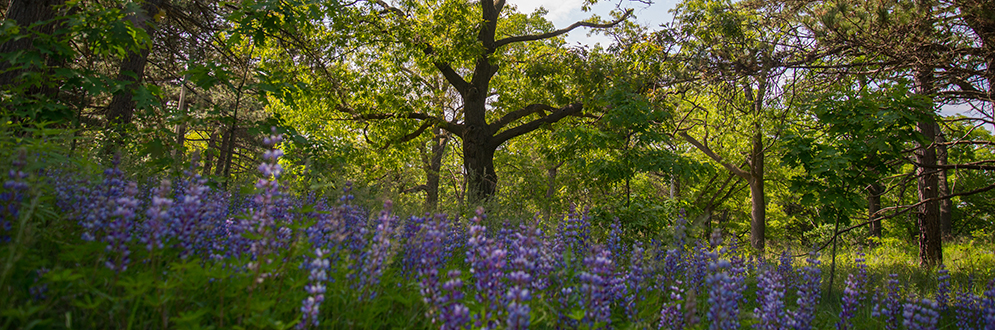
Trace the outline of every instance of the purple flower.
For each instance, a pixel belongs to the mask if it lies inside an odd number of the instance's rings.
[[[107,267],[117,272],[126,271],[130,260],[131,252],[127,245],[131,241],[132,237],[131,227],[132,227],[138,207],[138,201],[135,197],[137,194],[137,185],[130,181],[122,196],[114,199],[112,204],[114,209],[110,216],[111,221],[107,228],[107,234],[103,240],[107,242],[106,251],[112,255],[105,263]]]
[[[610,325],[611,319],[610,305],[614,295],[611,291],[610,280],[614,273],[614,264],[611,259],[609,250],[605,249],[599,245],[595,245],[592,253],[584,258],[585,269],[579,273],[577,278],[585,312],[584,321],[590,329],[600,324]]]
[[[29,288],[29,292],[31,295],[33,300],[37,301],[46,299],[48,297],[46,295],[48,291],[48,283],[43,283],[39,284],[46,273],[47,273],[51,270],[43,267],[35,271],[35,276],[33,280],[33,285]]]
[[[448,228],[448,224],[443,216],[435,216],[423,226],[423,231],[420,249],[421,253],[419,260],[417,269],[419,280],[420,292],[424,301],[428,306],[427,316],[435,322],[438,313],[441,306],[442,296],[442,292],[440,274],[445,263],[443,253],[445,248],[444,243]]]
[[[982,313],[984,321],[985,326],[985,330],[995,330],[995,278],[988,283],[988,287],[985,293],[982,304]]]
[[[264,145],[273,149],[264,153],[263,159],[268,162],[266,167],[261,166],[260,171],[263,177],[257,180],[255,187],[259,190],[252,200],[257,208],[250,210],[250,219],[244,222],[242,226],[253,238],[249,246],[249,252],[254,260],[248,264],[248,269],[256,274],[255,282],[260,283],[270,275],[262,270],[263,264],[271,264],[274,260],[274,255],[277,251],[277,241],[279,226],[275,220],[278,213],[278,205],[283,198],[278,181],[281,169],[277,163],[282,152],[273,152],[282,140],[282,135],[276,134],[275,126],[272,130],[273,135],[264,138]],[[200,195],[200,185],[195,184],[192,192],[188,193],[188,197],[193,194]],[[194,198],[186,198],[183,203],[193,203],[197,205]]]
[[[442,287],[444,293],[439,303],[442,322],[440,329],[445,330],[449,330],[464,329],[470,321],[470,316],[469,309],[461,302],[464,297],[463,293],[460,291],[463,285],[460,278],[461,274],[459,270],[451,270],[448,274],[449,280],[444,283]]]
[[[397,221],[397,217],[391,214],[392,201],[386,201],[373,235],[369,248],[364,254],[362,261],[362,266],[359,276],[360,280],[359,283],[362,294],[359,299],[364,300],[375,298],[377,293],[376,289],[383,271],[393,256],[392,239],[395,230],[394,225]]]
[[[807,260],[809,264],[801,270],[802,278],[797,284],[797,308],[793,311],[789,311],[788,324],[791,328],[803,330],[811,329],[812,324],[815,314],[815,310],[820,293],[821,270],[818,268],[819,262],[817,253],[812,253]]]
[[[626,314],[630,320],[637,321],[638,317],[637,302],[642,299],[641,292],[644,285],[646,275],[644,268],[644,255],[645,251],[642,246],[641,242],[635,242],[632,246],[628,272],[625,276],[625,285],[627,286],[625,294],[625,306]]]
[[[310,262],[306,264],[306,268],[309,272],[308,278],[309,282],[305,287],[305,291],[309,294],[302,302],[302,321],[298,325],[299,330],[319,326],[319,320],[318,318],[320,306],[324,299],[324,295],[326,291],[325,282],[327,282],[327,272],[329,269],[329,261],[325,257],[325,253],[321,248],[315,249],[315,256]]]
[[[754,328],[765,330],[773,330],[784,329],[786,322],[784,298],[785,291],[784,282],[781,277],[781,273],[773,270],[764,270],[759,274],[758,279],[757,302],[759,306],[754,309],[754,313],[758,319],[758,323],[754,324]]]
[[[739,325],[738,315],[742,289],[739,279],[729,275],[728,269],[731,268],[731,264],[726,259],[720,259],[709,265],[710,275],[706,278],[706,283],[709,289],[709,296],[708,300],[709,308],[707,315],[711,323],[708,329],[737,329]]]
[[[169,217],[169,211],[174,201],[167,197],[170,190],[170,180],[163,179],[152,198],[152,202],[146,212],[147,218],[143,224],[143,234],[140,240],[142,244],[145,244],[148,251],[155,249],[162,249],[164,246],[163,240],[166,229],[166,222]]]
[[[529,287],[531,280],[531,276],[524,271],[519,270],[513,272],[508,275],[508,279],[511,285],[506,295],[505,299],[508,303],[506,308],[507,312],[507,320],[506,324],[508,329],[528,329],[530,322],[530,309],[529,302],[531,298]]]
[[[976,295],[970,292],[970,290],[962,288],[958,293],[954,302],[957,329],[968,330],[982,329],[981,323],[982,321],[982,312],[980,304],[980,298]]]
[[[3,190],[0,190],[0,243],[10,242],[11,238],[9,234],[13,229],[12,223],[18,221],[20,214],[21,204],[29,187],[26,182],[27,174],[21,171],[24,165],[22,161],[14,161],[16,169],[11,169],[8,173],[8,180],[3,183]]]
[[[480,224],[483,217],[483,209],[478,207],[476,216],[471,220],[472,224],[470,229],[466,252],[466,261],[470,266],[470,271],[476,283],[477,302],[489,306],[502,306],[503,286],[501,280],[504,276],[504,271],[506,260],[506,251],[499,242],[495,242],[486,236],[486,227]],[[488,309],[476,314],[475,321],[478,327],[493,328],[497,326],[500,311]]]
[[[903,305],[903,325],[910,330],[917,330],[936,329],[939,317],[937,310],[937,304],[933,301],[925,298],[921,299],[912,298]]]
[[[839,329],[852,329],[853,325],[850,321],[854,314],[860,299],[860,290],[858,280],[854,274],[849,274],[846,281],[846,285],[842,299],[841,308],[840,319],[836,326]]]
[[[945,265],[941,264],[937,272],[937,285],[936,302],[939,307],[939,311],[946,311],[948,307],[948,303],[950,290],[950,277],[948,271],[945,267]]]
[[[886,329],[890,330],[897,329],[897,318],[900,311],[899,294],[899,283],[897,279],[897,274],[888,274],[889,278],[886,285],[885,297],[876,297],[876,301],[872,309],[872,317],[879,318],[883,318]]]
[[[684,296],[684,291],[681,287],[682,282],[678,280],[676,283],[668,288],[670,300],[664,304],[660,314],[659,329],[682,329],[687,325],[693,324],[687,321],[686,315],[693,314],[694,306],[693,295]],[[692,313],[688,313],[684,310],[686,305]]]

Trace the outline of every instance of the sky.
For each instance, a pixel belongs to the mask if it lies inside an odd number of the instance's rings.
[[[607,19],[611,10],[620,7],[624,9],[634,9],[635,21],[642,25],[649,26],[650,30],[657,30],[661,24],[669,23],[674,17],[669,11],[675,7],[680,0],[653,0],[651,5],[647,5],[639,1],[625,0],[602,0],[592,6],[590,11],[582,11],[583,0],[507,0],[507,3],[516,5],[518,12],[531,13],[541,6],[547,10],[546,18],[555,24],[557,29],[564,28],[575,22],[585,20],[594,15]],[[591,34],[591,29],[583,28],[578,28],[567,34],[566,39],[569,45],[575,45],[579,44],[592,46],[599,43],[603,46],[608,46],[612,41],[609,37],[598,34]],[[946,105],[941,108],[941,114],[948,116],[960,113],[971,115],[970,106],[966,105]],[[995,130],[995,125],[986,125],[990,131]]]
[[[671,20],[673,16],[668,11],[676,6],[679,0],[655,0],[650,6],[637,1],[622,0],[608,1],[603,0],[592,6],[591,10],[586,12],[582,11],[583,0],[507,0],[508,3],[516,5],[519,12],[532,13],[535,9],[542,7],[548,10],[547,19],[554,23],[557,29],[564,28],[575,22],[585,20],[596,14],[607,21],[611,10],[617,8],[620,4],[623,9],[633,8],[637,23],[650,26],[651,30]],[[579,43],[592,46],[598,42],[605,46],[611,43],[611,39],[602,35],[589,35],[590,29],[584,28],[577,28],[566,36],[567,42],[572,45]]]

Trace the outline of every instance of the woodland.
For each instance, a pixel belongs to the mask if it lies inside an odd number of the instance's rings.
[[[995,2],[982,0],[682,0],[662,26],[639,25],[640,9],[660,5],[648,0],[583,1],[584,10],[608,3],[616,9],[562,27],[551,23],[544,7],[530,13],[499,0],[0,0],[0,174],[0,328],[212,328],[671,329],[995,329],[995,137]],[[569,44],[566,35],[587,33],[607,37],[608,44]]]

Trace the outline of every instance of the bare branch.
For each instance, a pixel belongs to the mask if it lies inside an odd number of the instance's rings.
[[[497,146],[510,139],[527,133],[539,128],[544,124],[553,123],[567,116],[578,114],[583,110],[583,105],[580,103],[574,103],[559,109],[546,116],[501,132],[495,135],[491,141],[491,143]]]
[[[719,155],[715,153],[708,147],[685,132],[681,131],[678,134],[682,136],[685,140],[693,145],[713,160],[719,163],[728,170],[736,175],[748,180],[752,178],[751,174],[732,164],[727,162]]]
[[[427,121],[431,123],[431,125],[435,125],[449,132],[460,136],[465,133],[465,129],[464,125],[450,122],[442,119],[438,117],[421,113],[408,113],[404,114],[386,113],[378,113],[374,114],[360,114],[354,115],[354,119],[371,120],[377,120],[397,118],[414,119]]]
[[[493,123],[488,125],[491,132],[496,132],[508,124],[531,114],[542,111],[552,111],[556,108],[543,104],[532,104],[520,109],[509,113]]]
[[[450,84],[464,97],[469,88],[469,83],[452,68],[450,64],[442,62],[434,62],[435,67],[439,70]],[[426,45],[424,51],[425,55],[431,55],[435,52],[431,45]]]
[[[576,22],[565,28],[558,30],[546,33],[535,35],[514,36],[501,39],[495,42],[495,49],[511,43],[520,42],[540,40],[555,37],[569,32],[579,27],[599,28],[608,28],[613,27],[625,20],[633,14],[633,9],[628,9],[620,18],[612,22],[606,24],[602,24],[587,22]]]

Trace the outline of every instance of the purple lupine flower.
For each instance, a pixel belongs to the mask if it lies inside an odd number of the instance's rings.
[[[314,327],[318,327],[320,322],[318,318],[320,306],[324,299],[324,295],[326,291],[325,283],[328,279],[327,272],[329,269],[329,260],[325,257],[325,253],[321,248],[315,249],[315,256],[305,267],[309,272],[308,283],[305,287],[305,291],[309,294],[302,302],[302,321],[298,325],[299,330]]]
[[[424,237],[418,236],[423,234],[431,219],[429,216],[421,217],[411,216],[400,225],[400,241],[403,246],[400,259],[401,275],[407,280],[411,280],[412,277],[417,275],[420,264],[421,255],[423,254]]]
[[[418,264],[418,273],[420,290],[423,300],[428,306],[427,315],[434,323],[441,307],[442,295],[440,272],[445,263],[443,258],[444,242],[448,227],[442,216],[435,216],[425,224],[420,247],[421,254]]]
[[[670,300],[665,304],[661,311],[658,329],[683,329],[687,324],[685,316],[686,315],[684,305],[693,309],[685,298],[684,291],[681,287],[682,282],[678,279],[674,284],[669,287],[669,296]],[[689,294],[688,298],[691,298]]]
[[[14,160],[14,165],[15,169],[11,169],[8,173],[8,180],[2,185],[3,189],[0,193],[0,243],[10,242],[11,238],[9,234],[13,229],[12,223],[17,221],[20,216],[21,204],[27,191],[30,187],[26,182],[27,174],[21,170],[25,165],[23,160]]]
[[[989,283],[983,299],[982,306],[982,313],[985,326],[985,330],[995,330],[995,279],[992,279]]]
[[[741,290],[740,285],[735,277],[730,276],[728,271],[731,267],[730,261],[723,259],[719,259],[709,265],[709,275],[706,280],[706,283],[709,288],[709,299],[708,297],[709,309],[707,315],[711,323],[708,329],[737,329],[739,326],[738,313],[739,315],[739,301],[741,298]]]
[[[662,271],[658,272],[658,276],[657,283],[660,287],[660,291],[665,291],[663,287],[669,287],[668,283],[673,283],[677,281],[679,276],[683,275],[687,275],[685,270],[688,269],[683,256],[686,255],[684,250],[675,248],[667,250],[664,258]],[[693,275],[687,277],[689,278],[693,277]]]
[[[921,299],[912,298],[903,305],[903,325],[909,330],[918,330],[935,329],[939,319],[936,302],[925,298]]]
[[[106,266],[118,273],[126,270],[130,261],[130,256],[131,252],[127,245],[131,241],[132,237],[131,227],[136,216],[136,212],[138,208],[138,201],[135,197],[137,194],[137,185],[133,182],[129,182],[122,196],[115,199],[113,204],[114,210],[110,215],[112,220],[107,228],[107,235],[103,240],[107,242],[106,251],[112,255],[105,263]]]
[[[168,197],[170,189],[170,180],[163,179],[152,198],[152,202],[146,212],[147,218],[143,224],[143,234],[140,239],[141,243],[146,245],[146,250],[151,251],[154,249],[162,249],[164,246],[163,240],[166,229],[166,222],[169,216],[169,211],[174,201]]]
[[[899,314],[901,306],[899,300],[899,283],[897,279],[897,274],[889,274],[886,286],[885,297],[875,297],[876,301],[872,309],[871,316],[877,318],[883,318],[886,330],[892,330],[897,329],[897,318]]]
[[[486,227],[480,224],[484,215],[482,208],[477,208],[477,215],[472,220],[466,252],[466,262],[471,266],[470,270],[476,284],[477,301],[488,306],[502,306],[503,289],[501,280],[504,276],[504,271],[506,260],[506,250],[502,247],[500,242],[496,242],[486,237]],[[500,311],[495,311],[488,309],[475,316],[476,326],[491,329],[497,326]]]
[[[515,251],[509,263],[511,272],[508,276],[509,282],[513,287],[509,290],[509,294],[513,289],[516,293],[507,298],[509,327],[513,319],[516,327],[525,328],[529,327],[529,303],[533,294],[545,288],[546,278],[536,279],[541,275],[537,273],[542,256],[540,249],[542,243],[539,239],[541,232],[537,227],[538,223],[534,222],[528,226],[522,224],[511,243],[510,251]],[[508,299],[513,297],[517,299]]]
[[[442,321],[441,330],[451,330],[464,329],[470,321],[470,313],[468,308],[461,302],[464,296],[461,290],[463,284],[460,278],[461,274],[459,270],[451,270],[448,274],[449,279],[443,284],[442,289],[444,293],[439,303],[440,311],[440,317]]]
[[[566,221],[562,222],[559,227],[556,238],[559,242],[560,247],[557,252],[562,254],[563,249],[570,249],[573,253],[578,254],[588,251],[588,245],[590,237],[590,225],[589,218],[586,211],[583,215],[576,213],[576,205],[571,205]]]
[[[83,205],[79,219],[79,223],[83,229],[82,239],[86,241],[94,241],[99,237],[103,236],[107,229],[111,215],[116,209],[116,201],[124,193],[127,184],[123,178],[124,174],[117,166],[121,162],[117,157],[113,163],[113,167],[104,171],[104,178],[98,186],[88,191],[91,194],[81,202]]]
[[[937,285],[936,302],[940,311],[942,312],[948,309],[949,302],[950,282],[950,277],[947,270],[943,264],[941,264],[937,272]]]
[[[789,312],[789,320],[788,324],[791,328],[803,330],[811,329],[811,324],[815,315],[815,310],[820,293],[821,270],[817,266],[820,264],[817,253],[812,253],[807,260],[809,264],[801,270],[802,276],[800,281],[796,283],[797,289],[797,309]]]
[[[33,285],[29,288],[29,292],[31,295],[33,300],[38,301],[47,299],[48,285],[47,283],[43,283],[39,284],[46,273],[47,274],[50,270],[47,268],[43,267],[35,270],[35,276],[33,280]]]
[[[619,218],[615,217],[613,221],[611,222],[608,237],[607,247],[613,256],[623,256],[629,254],[623,240],[624,233]]]
[[[842,296],[840,319],[836,325],[837,329],[853,329],[853,325],[850,321],[854,314],[860,299],[860,290],[858,280],[854,274],[849,274],[847,279],[843,297]]]
[[[544,235],[540,229],[535,229],[537,239],[537,246],[539,254],[536,259],[535,269],[532,283],[534,291],[539,294],[550,287],[555,269],[555,265],[558,261],[554,252],[553,243],[551,240],[540,238]]]
[[[276,210],[276,202],[283,197],[279,189],[278,180],[283,168],[277,163],[282,152],[273,152],[282,140],[282,135],[276,134],[273,127],[273,135],[264,138],[264,145],[271,148],[263,154],[264,162],[258,169],[264,177],[257,180],[255,186],[259,192],[255,195],[253,201],[259,208],[251,210],[250,220],[243,222],[243,229],[255,236],[249,247],[249,252],[254,260],[248,264],[248,269],[256,274],[255,283],[261,283],[269,274],[262,271],[262,264],[271,264],[274,260],[272,255],[276,250],[276,223],[274,217]]]
[[[360,290],[365,293],[360,297],[361,300],[372,299],[376,297],[377,292],[375,286],[379,284],[379,281],[384,269],[393,256],[392,244],[391,239],[394,233],[393,223],[397,222],[397,217],[391,214],[392,202],[387,200],[384,204],[384,208],[379,218],[379,223],[375,229],[372,240],[369,246],[369,250],[365,252],[360,275]]]
[[[180,248],[180,259],[186,259],[197,252],[196,250],[204,244],[206,231],[203,227],[208,223],[207,214],[209,210],[206,198],[209,188],[205,185],[206,181],[192,171],[187,171],[189,178],[181,182],[176,200],[173,204],[173,216],[170,222],[170,235],[176,239],[176,247]]]
[[[972,293],[970,289],[963,288],[957,292],[954,302],[957,329],[966,330],[973,330],[982,329],[981,323],[983,319],[980,303],[980,298],[976,295]]]
[[[643,249],[641,242],[635,242],[632,246],[628,272],[625,277],[627,288],[625,296],[625,308],[627,316],[630,320],[637,321],[638,317],[637,302],[641,300],[641,291],[644,285],[646,275],[644,268],[645,249]]]
[[[673,241],[674,247],[679,249],[683,249],[686,242],[686,227],[687,223],[686,218],[686,212],[684,208],[681,208],[678,213],[678,216],[674,224]]]
[[[785,329],[786,320],[784,298],[785,291],[784,282],[781,276],[780,272],[769,269],[760,272],[758,279],[757,302],[759,306],[754,309],[754,313],[759,321],[754,325],[754,329],[771,330]]]
[[[530,322],[530,309],[529,302],[531,299],[529,288],[529,284],[531,281],[531,276],[524,271],[519,270],[511,272],[507,277],[511,285],[505,298],[507,302],[507,329],[528,329]]]
[[[594,328],[596,324],[610,325],[610,306],[613,295],[609,281],[614,273],[614,265],[610,257],[610,251],[596,244],[592,253],[584,258],[585,269],[578,274],[579,290],[581,294],[585,313],[583,321],[587,323],[589,328]]]
[[[686,271],[686,277],[688,284],[696,290],[700,289],[704,285],[709,273],[708,271],[709,265],[717,260],[717,254],[712,252],[700,239],[696,244],[694,251],[687,262]]]
[[[790,289],[794,288],[795,282],[794,278],[795,272],[793,264],[793,258],[790,254],[790,250],[785,250],[784,252],[783,250],[779,259],[778,271],[781,279],[785,281],[785,288]]]

